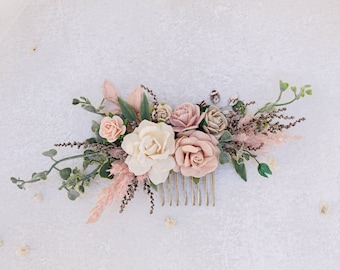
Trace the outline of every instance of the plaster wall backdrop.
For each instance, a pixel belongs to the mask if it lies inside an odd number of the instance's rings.
[[[275,1],[271,0],[211,1],[148,0],[144,1],[36,0],[28,2],[0,42],[0,108],[1,118],[0,141],[1,157],[0,176],[0,269],[128,269],[226,269],[247,270],[286,269],[331,270],[340,269],[340,175],[338,162],[340,158],[339,124],[340,36],[340,0]],[[314,95],[291,105],[288,113],[308,119],[290,132],[304,136],[301,140],[274,148],[262,161],[278,160],[270,179],[265,179],[257,174],[255,162],[248,165],[248,182],[244,183],[228,165],[217,170],[216,207],[162,207],[158,204],[153,215],[149,215],[149,199],[141,190],[121,215],[118,201],[106,210],[99,222],[93,225],[85,225],[90,211],[96,202],[96,195],[107,183],[96,178],[86,194],[73,202],[68,200],[65,192],[57,190],[61,182],[55,173],[47,182],[29,186],[26,191],[18,190],[8,179],[12,176],[28,178],[33,171],[42,171],[52,163],[40,153],[53,147],[54,143],[85,139],[91,135],[90,125],[95,116],[71,105],[72,98],[84,95],[98,105],[101,100],[101,88],[105,78],[112,80],[124,98],[142,82],[157,93],[159,100],[175,105],[185,101],[199,102],[208,98],[211,88],[219,89],[224,103],[236,91],[246,101],[257,100],[254,110],[261,105],[276,98],[279,90],[277,82],[281,79],[298,86],[309,83],[313,85]],[[163,221],[168,217],[173,217],[177,224],[169,229]],[[323,202],[330,207],[326,215],[320,215],[320,206]],[[21,245],[27,245],[30,251],[22,256],[17,252]],[[60,156],[70,154],[71,149],[60,149]],[[36,193],[43,195],[43,201],[33,200]],[[3,23],[1,33],[5,32]]]

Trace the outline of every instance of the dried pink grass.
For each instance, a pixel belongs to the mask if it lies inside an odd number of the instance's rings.
[[[107,206],[111,204],[116,197],[120,198],[123,197],[127,189],[129,182],[134,179],[135,175],[133,173],[129,172],[128,167],[124,161],[118,160],[113,162],[110,170],[109,171],[111,175],[115,175],[114,179],[112,179],[109,186],[102,189],[102,190],[98,196],[98,200],[96,205],[91,211],[90,216],[86,223],[89,224],[94,223],[98,221],[102,213]]]

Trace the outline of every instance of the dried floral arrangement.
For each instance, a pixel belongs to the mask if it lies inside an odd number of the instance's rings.
[[[306,119],[285,115],[286,106],[313,92],[310,85],[302,86],[298,92],[296,87],[280,80],[280,93],[275,102],[269,102],[252,114],[247,109],[256,102],[246,103],[239,99],[238,94],[233,94],[225,106],[217,106],[220,100],[219,93],[214,89],[210,94],[210,101],[197,104],[186,102],[174,108],[165,103],[160,103],[153,91],[142,85],[130,94],[127,100],[122,99],[113,85],[106,80],[103,86],[103,100],[97,108],[85,96],[73,100],[73,105],[79,105],[87,111],[101,116],[100,122],[92,121],[92,130],[94,136],[84,141],[55,144],[56,147],[75,147],[84,149],[83,153],[56,160],[57,150],[51,149],[43,153],[54,162],[48,170],[32,174],[32,178],[26,181],[19,178],[11,177],[11,181],[21,189],[25,189],[25,185],[47,179],[48,175],[55,169],[63,180],[59,190],[66,189],[69,200],[74,200],[82,194],[97,175],[108,180],[108,186],[104,188],[99,195],[97,204],[92,211],[87,223],[96,222],[106,206],[110,204],[117,198],[121,200],[120,213],[133,197],[138,185],[143,185],[143,188],[150,197],[151,205],[150,214],[154,209],[154,191],[169,178],[169,174],[174,172],[190,178],[197,184],[205,176],[214,172],[220,164],[230,163],[241,178],[247,182],[245,162],[251,159],[256,160],[258,173],[265,178],[272,174],[268,164],[258,161],[258,155],[264,152],[269,146],[278,144],[295,137],[288,135],[285,131]],[[82,168],[58,167],[64,162],[73,159],[82,159]],[[291,92],[292,98],[286,102],[281,100],[285,92]]]

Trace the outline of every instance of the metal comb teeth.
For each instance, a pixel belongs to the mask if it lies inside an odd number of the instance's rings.
[[[194,181],[193,177],[186,177],[179,173],[172,172],[169,175],[166,182],[158,185],[161,201],[161,205],[169,204],[169,206],[175,205],[177,206],[181,204],[187,205],[190,198],[192,205],[202,206],[202,199],[203,203],[207,206],[211,205],[215,207],[215,179],[214,172],[207,175],[201,178],[197,185]]]

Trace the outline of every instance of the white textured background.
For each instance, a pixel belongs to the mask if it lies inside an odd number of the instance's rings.
[[[0,141],[1,156],[0,171],[0,237],[3,241],[0,251],[0,269],[8,270],[15,269],[182,269],[280,269],[337,270],[340,264],[340,173],[339,169],[340,149],[339,133],[340,27],[340,0],[275,1],[271,0],[195,1],[166,0],[128,1],[81,0],[67,1],[17,1],[1,0],[0,5],[0,112],[1,118]],[[160,99],[175,105],[185,101],[200,102],[214,88],[219,90],[224,101],[237,90],[246,101],[257,100],[258,106],[277,97],[279,78],[298,86],[308,83],[313,85],[314,95],[292,105],[289,112],[297,116],[305,116],[308,120],[290,132],[303,135],[302,140],[273,149],[264,161],[274,157],[279,161],[270,180],[258,176],[254,162],[248,165],[248,184],[240,180],[228,165],[218,170],[217,207],[157,207],[154,215],[149,215],[149,199],[140,191],[122,215],[118,213],[119,201],[108,208],[97,224],[85,225],[89,212],[96,202],[96,195],[104,184],[99,178],[83,197],[74,202],[67,200],[65,192],[56,190],[61,182],[55,173],[47,182],[30,186],[25,192],[18,189],[8,180],[12,176],[28,178],[33,171],[40,171],[50,166],[51,162],[40,154],[57,143],[72,140],[83,140],[91,135],[90,125],[95,116],[71,105],[72,98],[85,95],[98,105],[101,99],[101,87],[105,78],[113,81],[124,97],[141,82],[154,90]],[[26,256],[19,257],[15,253],[23,243],[31,249]],[[319,207],[323,201],[331,207],[327,216],[320,215]],[[163,220],[171,215],[176,221],[174,228],[167,228]],[[43,202],[36,202],[32,199],[37,192],[44,196]],[[71,151],[61,150],[60,155],[68,155]]]

